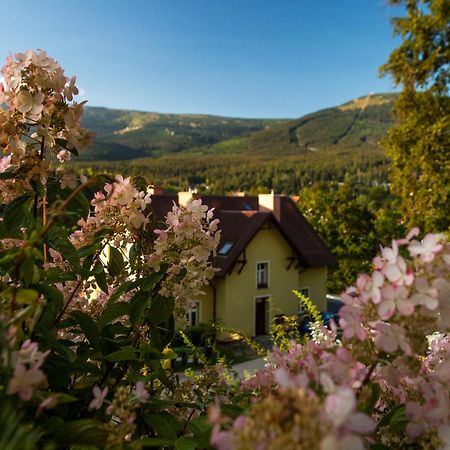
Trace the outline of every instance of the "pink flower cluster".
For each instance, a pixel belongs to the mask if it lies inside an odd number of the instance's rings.
[[[9,201],[23,189],[27,189],[30,180],[39,179],[45,183],[49,164],[42,158],[47,149],[62,162],[70,160],[71,154],[68,149],[79,150],[91,142],[92,134],[80,126],[80,122],[84,103],[75,103],[72,98],[79,93],[75,83],[75,77],[69,78],[64,75],[64,71],[54,59],[48,57],[44,51],[29,51],[10,56],[2,70],[3,79],[0,85],[0,142],[6,155],[0,161],[0,171],[4,172],[7,168],[19,169],[26,174],[23,180],[0,180],[0,201],[4,202]]]
[[[168,265],[166,276],[161,287],[160,294],[164,296],[173,296],[176,301],[176,312],[178,317],[183,317],[187,308],[191,307],[192,301],[203,293],[203,289],[214,275],[214,270],[209,260],[211,253],[215,252],[220,239],[220,233],[217,229],[218,220],[213,218],[213,210],[211,210],[199,199],[188,202],[186,207],[174,205],[172,211],[168,213],[166,221],[167,226],[165,230],[154,230],[158,236],[154,244],[154,251],[147,259],[148,267],[159,272],[162,263]]]
[[[446,331],[450,326],[450,306],[449,302],[450,286],[449,280],[450,260],[444,234],[427,234],[421,242],[413,239],[418,233],[418,229],[413,229],[406,238],[392,243],[392,248],[382,248],[380,257],[373,259],[374,269],[372,275],[360,275],[355,287],[348,290],[342,297],[345,305],[340,312],[343,337],[349,339],[355,337],[363,342],[369,334],[375,337],[374,341],[379,350],[391,353],[399,349],[407,354],[411,354],[412,349],[419,350],[424,342],[424,336],[438,330]],[[419,327],[410,330],[411,316],[424,318]],[[405,257],[400,254],[400,250],[404,250]]]
[[[124,178],[120,175],[117,175],[113,183],[107,183],[104,187],[104,192],[97,192],[91,202],[94,207],[94,213],[87,220],[81,219],[78,223],[80,229],[75,231],[71,236],[71,241],[77,247],[88,244],[94,233],[103,228],[111,229],[113,233],[115,245],[119,246],[133,241],[132,237],[148,222],[148,214],[147,208],[151,201],[151,192],[138,191],[133,185],[130,178]]]
[[[9,395],[18,394],[22,400],[27,401],[32,398],[34,389],[45,382],[46,377],[41,367],[46,357],[50,352],[50,349],[44,353],[38,350],[38,344],[27,339],[22,345],[19,351],[14,356],[14,371],[13,376],[10,380],[7,392]]]
[[[304,426],[289,438],[298,446],[309,432],[320,429],[318,422],[325,424],[313,448],[324,450],[355,449],[369,448],[371,444],[378,443],[394,448],[450,448],[450,340],[446,334],[450,328],[450,244],[443,234],[428,234],[421,241],[417,240],[418,230],[414,228],[405,239],[394,241],[391,248],[382,248],[380,256],[373,260],[374,270],[372,274],[359,276],[356,285],[343,294],[344,305],[340,312],[340,330],[323,330],[321,339],[314,338],[305,343],[292,342],[286,353],[275,348],[266,366],[250,378],[241,382],[241,392],[251,394],[250,409],[232,423],[218,411],[217,404],[212,411],[214,427],[212,442],[220,450],[243,448],[241,442],[246,442],[245,433],[251,436],[264,435],[265,419],[257,416],[258,405],[272,396],[275,400],[283,397],[283,392],[303,392],[306,398],[320,402],[316,417],[310,421],[295,419]],[[389,427],[389,423],[380,427],[380,420],[395,407],[403,408],[406,423],[403,431],[399,432]],[[369,409],[368,403],[373,395],[372,385],[379,385],[379,395]],[[268,442],[257,444],[260,450],[272,448]],[[245,425],[250,417],[251,428]],[[342,341],[336,338],[338,333],[342,335]]]

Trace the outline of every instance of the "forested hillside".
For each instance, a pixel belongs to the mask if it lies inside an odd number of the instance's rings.
[[[83,116],[83,126],[95,132],[96,137],[93,145],[82,154],[81,159],[88,160],[108,160],[108,161],[150,156],[154,157],[178,152],[195,147],[212,144],[229,138],[248,134],[281,122],[283,120],[231,118],[207,115],[173,114],[120,110],[96,107],[87,107]]]
[[[98,133],[93,149],[84,150],[84,158],[91,161],[77,164],[83,170],[135,173],[143,173],[152,182],[167,189],[183,189],[194,187],[212,193],[223,193],[231,191],[261,192],[273,188],[277,193],[293,194],[315,182],[326,181],[341,181],[349,177],[365,184],[386,183],[387,161],[378,144],[391,124],[390,113],[394,94],[383,95],[379,94],[356,99],[340,106],[323,110],[290,121],[275,121],[243,119],[227,119],[210,116],[164,115],[93,108],[87,110],[84,124]],[[198,128],[190,125],[198,122]],[[149,154],[154,157],[142,157]],[[166,132],[170,129],[173,135]]]
[[[378,148],[378,142],[385,134],[391,123],[390,113],[395,94],[379,94],[358,98],[339,106],[318,111],[299,118],[276,125],[246,137],[224,141],[201,149],[202,153],[228,153],[255,152],[269,156],[293,154],[297,155],[324,150],[371,149]]]

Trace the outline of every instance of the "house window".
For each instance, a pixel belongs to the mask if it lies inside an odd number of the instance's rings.
[[[197,325],[200,321],[200,302],[195,302],[195,306],[188,310],[187,315],[186,313],[186,318],[188,326],[193,326]]]
[[[256,273],[257,283],[257,288],[266,288],[268,287],[269,279],[269,263],[267,262],[258,262],[257,265]]]
[[[229,253],[233,246],[233,242],[227,242],[223,244],[223,245],[218,251],[218,255],[223,256],[225,256]]]

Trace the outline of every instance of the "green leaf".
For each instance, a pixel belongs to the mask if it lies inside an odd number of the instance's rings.
[[[21,249],[17,248],[11,248],[10,250],[3,255],[0,259],[0,267],[1,267],[7,272],[11,270],[14,270],[15,265],[15,261],[21,252]],[[1,226],[2,222],[0,222]]]
[[[43,311],[42,316],[39,322],[42,326],[46,327],[50,327],[54,322],[58,314],[61,310],[64,303],[64,299],[63,295],[60,290],[56,289],[55,287],[42,284],[32,285],[32,287],[42,294],[47,302]]]
[[[150,308],[149,315],[148,315],[150,323],[155,325],[161,323],[165,321],[172,315],[175,305],[175,299],[172,297],[163,297],[158,294],[152,301]]]
[[[13,168],[11,167],[10,167],[4,171],[5,172],[0,173],[0,179],[3,180],[8,179],[12,179],[16,177],[16,173],[15,173]]]
[[[151,326],[149,330],[151,340],[151,344],[157,349],[161,351],[171,342],[174,336],[175,332],[175,320],[172,314],[166,321],[161,323],[156,326]]]
[[[393,433],[398,433],[404,430],[408,422],[408,420],[405,415],[405,405],[401,404],[396,406],[387,413],[379,422],[377,428],[388,426]]]
[[[159,437],[173,441],[175,441],[177,437],[177,432],[182,429],[182,425],[177,419],[167,412],[163,412],[156,414],[146,414],[144,417],[145,421],[155,430]]]
[[[31,304],[35,303],[40,294],[34,289],[28,289],[18,288],[16,289],[10,288],[1,293],[2,296],[8,298],[9,301],[14,301],[19,304]]]
[[[104,359],[108,361],[115,362],[131,360],[137,360],[136,351],[132,348],[122,348],[122,349],[115,352],[109,354],[104,357]]]
[[[68,140],[60,138],[55,138],[55,143],[59,146],[65,149],[67,149]]]
[[[94,242],[94,243],[82,247],[78,249],[78,253],[80,257],[80,258],[84,258],[88,256],[92,256],[102,248],[101,242]]]
[[[37,267],[35,263],[34,258],[28,257],[23,263],[20,267],[20,277],[23,281],[26,286],[30,285],[29,284],[38,282],[40,277],[39,269]]]
[[[139,242],[135,242],[130,248],[128,252],[128,258],[130,262],[130,264],[134,267],[137,258],[140,254],[141,251]]]
[[[365,404],[363,410],[366,414],[371,415],[379,398],[381,391],[380,385],[377,383],[372,383],[370,384],[371,392],[371,397],[369,401]]]
[[[119,317],[129,314],[130,304],[123,302],[115,303],[108,305],[100,317],[98,321],[98,327],[101,329],[108,324]]]
[[[94,268],[95,273],[96,272],[94,276],[97,284],[101,290],[107,294],[109,293],[109,288],[107,283],[106,276],[102,263],[98,260]]]
[[[36,422],[32,426],[27,418],[25,419],[23,410],[17,407],[17,403],[10,398],[2,398],[2,403],[0,411],[0,448],[3,450],[36,450],[39,446],[39,440],[43,430]]]
[[[19,310],[8,323],[8,326],[16,325],[19,324],[33,315],[36,309],[36,305],[31,305],[26,307]]]
[[[57,227],[52,227],[48,232],[46,238],[47,243],[54,249],[57,250],[78,272],[80,269],[80,259],[77,250],[69,240],[67,236],[67,232],[61,228]]]
[[[78,217],[80,217],[87,218],[89,215],[91,206],[89,201],[82,191],[80,191],[73,200],[74,203],[76,203],[76,210],[78,213]]]
[[[108,304],[112,304],[124,294],[135,288],[139,285],[139,280],[134,280],[136,281],[127,281],[123,283],[118,287],[117,287],[111,295],[108,301]]]
[[[89,315],[84,313],[80,311],[74,311],[69,315],[74,318],[80,327],[84,334],[91,344],[95,347],[99,345],[100,341],[100,333],[98,328],[95,322]]]
[[[165,357],[162,353],[162,352],[154,348],[150,345],[149,345],[148,341],[145,341],[140,344],[139,349],[142,358],[148,361],[151,360],[156,360],[154,361],[165,359]]]
[[[107,432],[104,428],[104,424],[93,419],[82,419],[67,423],[60,427],[54,437],[56,441],[61,447],[66,448],[72,445],[94,445],[103,448],[106,442]]]
[[[122,253],[117,249],[111,246],[109,246],[109,250],[108,271],[111,276],[115,277],[121,273],[125,266],[125,264]]]
[[[32,195],[28,193],[14,199],[12,202],[7,205],[4,211],[3,216],[3,223],[7,232],[12,233],[9,235],[21,236],[19,229],[26,224],[27,220],[31,214],[31,205]]]
[[[232,417],[236,417],[242,414],[243,410],[243,408],[237,405],[233,405],[229,404],[227,405],[223,405],[221,408],[221,409],[224,413],[225,414]]]
[[[151,291],[153,290],[155,286],[159,283],[164,276],[166,272],[166,268],[161,267],[161,268],[159,272],[154,272],[148,275],[141,279],[142,281],[141,286],[142,290]]]
[[[37,332],[41,335],[43,339],[49,348],[66,360],[70,362],[76,361],[77,357],[74,351],[64,345],[55,338],[50,330],[50,329],[44,327],[39,323],[35,328]]]
[[[197,448],[202,448],[206,449],[208,448],[212,448],[210,442],[211,430],[212,426],[207,422],[206,416],[200,415],[188,423],[186,429],[192,433],[196,437],[198,441]]]
[[[108,303],[114,303],[118,299],[124,294],[134,289],[140,288],[145,291],[151,291],[156,285],[163,277],[165,273],[163,270],[159,272],[155,272],[142,278],[132,281],[127,281],[123,283],[117,288],[114,290],[113,294],[109,297]]]
[[[130,302],[130,322],[132,326],[137,325],[140,321],[142,317],[143,313],[151,298],[151,296],[148,292],[138,291],[132,298]]]
[[[171,406],[181,405],[180,404],[180,402],[171,400],[152,399],[148,399],[143,408],[145,411],[156,410],[154,409],[160,410],[165,409]]]
[[[200,415],[199,416],[192,420],[191,420],[190,424],[194,425],[201,433],[206,433],[211,429],[211,425],[207,422],[207,417],[203,415],[204,416]]]
[[[175,442],[175,446],[176,450],[196,450],[198,447],[198,441],[194,437],[186,436],[182,436]]]
[[[100,374],[101,372],[100,368],[95,364],[83,361],[79,359],[77,359],[77,360],[70,364],[66,365],[67,371],[72,372],[78,374]]]
[[[136,441],[133,441],[133,447],[135,447],[139,449],[144,448],[154,448],[156,447],[161,448],[169,446],[171,447],[174,445],[174,441],[172,440],[157,438],[143,438]]]
[[[0,221],[0,239],[6,238],[10,236],[3,222],[4,221]]]
[[[73,281],[77,279],[77,275],[73,272],[69,271],[62,271],[58,268],[52,267],[45,271],[45,279],[49,284],[53,284],[66,281]]]

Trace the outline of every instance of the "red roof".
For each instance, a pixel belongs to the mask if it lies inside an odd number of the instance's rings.
[[[293,255],[301,267],[312,267],[329,266],[336,262],[335,257],[330,251],[290,198],[285,196],[274,196],[274,211],[259,207],[258,197],[248,196],[237,197],[219,196],[201,196],[203,203],[214,209],[214,216],[220,220],[221,239],[218,249],[218,253],[213,262],[215,267],[219,269],[217,276],[222,277],[236,265],[240,256],[255,235],[265,223],[275,225],[293,249]],[[152,199],[152,207],[156,219],[162,220],[171,208],[174,202],[178,205],[178,195],[154,195]],[[224,254],[220,255],[221,248]]]

